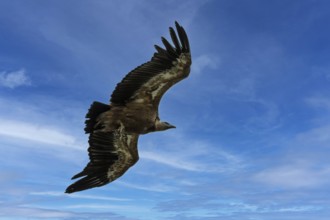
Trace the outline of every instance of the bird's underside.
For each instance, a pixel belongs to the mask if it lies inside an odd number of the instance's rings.
[[[118,83],[111,96],[110,105],[98,102],[94,102],[91,106],[86,116],[86,122],[85,132],[89,134],[89,146],[88,151],[90,160],[86,167],[79,173],[75,175],[72,179],[81,178],[66,189],[66,193],[71,193],[101,186],[113,181],[124,174],[128,169],[136,163],[139,159],[137,145],[139,135],[151,132],[165,130],[175,127],[169,123],[160,121],[158,115],[158,106],[162,96],[173,85],[189,75],[191,62],[190,48],[187,36],[183,28],[175,21],[177,33],[170,27],[170,33],[174,48],[164,37],[162,39],[165,49],[155,45],[157,51],[150,61],[139,66],[127,74],[120,83]]]

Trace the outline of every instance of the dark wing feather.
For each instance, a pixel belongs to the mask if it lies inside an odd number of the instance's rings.
[[[191,61],[189,41],[184,29],[175,21],[176,28],[179,38],[177,36],[173,28],[170,28],[170,33],[174,46],[174,48],[165,38],[161,38],[166,50],[156,45],[155,46],[157,52],[155,53],[150,61],[139,66],[126,75],[120,83],[118,83],[111,96],[110,103],[117,105],[124,105],[135,100],[142,98],[144,103],[152,103],[153,105],[158,106],[160,99],[165,92],[169,88],[177,82],[188,76],[190,69]],[[165,74],[169,71],[173,73],[171,76]],[[149,98],[145,97],[149,95]]]
[[[88,147],[90,161],[81,173],[79,173],[72,177],[72,179],[83,177],[71,185],[66,189],[66,193],[71,193],[84,190],[95,187],[99,187],[113,181],[125,173],[130,167],[136,163],[138,159],[137,144],[138,134],[130,135],[119,129],[112,132],[107,132],[100,130],[95,131],[90,134],[89,141],[89,149]]]
[[[86,124],[85,129],[84,129],[86,133],[92,133],[96,128],[97,120],[98,116],[104,112],[110,110],[110,106],[106,104],[104,104],[96,101],[92,103],[92,104],[86,115],[86,119],[85,124]],[[101,129],[99,128],[101,127],[97,128],[97,129]]]
[[[179,53],[181,52],[176,48],[181,48],[179,41],[173,28],[171,27],[169,28],[172,41],[174,45],[177,50],[176,52]]]
[[[176,53],[176,52],[172,45],[163,37],[161,38],[164,45],[166,49],[166,51],[170,57],[172,61],[173,60],[177,60],[175,59],[178,58],[178,53]]]

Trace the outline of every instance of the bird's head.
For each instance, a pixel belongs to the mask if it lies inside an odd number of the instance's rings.
[[[159,121],[160,122],[156,123],[156,131],[161,131],[173,128],[177,128],[176,127],[167,122],[163,122]]]

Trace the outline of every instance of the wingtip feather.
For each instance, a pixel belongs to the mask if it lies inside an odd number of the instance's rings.
[[[173,44],[175,45],[176,51],[178,53],[182,52],[181,51],[181,46],[178,39],[176,34],[173,28],[171,27],[170,26],[169,30]]]
[[[175,20],[175,24],[177,31],[181,44],[182,48],[182,52],[190,53],[190,47],[188,38],[186,33],[183,27],[176,21]]]
[[[98,176],[93,175],[91,176],[87,176],[79,180],[67,187],[67,188],[65,191],[65,193],[69,193],[68,194],[96,187],[99,187],[107,184],[108,182],[109,184],[109,180],[106,175],[102,175]]]

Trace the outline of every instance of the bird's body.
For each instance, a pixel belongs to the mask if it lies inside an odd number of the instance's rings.
[[[150,61],[136,68],[126,75],[122,81],[118,83],[111,97],[109,105],[98,102],[93,103],[86,116],[86,123],[85,132],[90,134],[89,139],[89,147],[88,149],[90,161],[81,173],[76,174],[73,178],[84,177],[68,187],[66,192],[70,193],[104,185],[113,181],[124,174],[128,169],[136,163],[139,159],[137,145],[139,135],[151,132],[166,130],[175,127],[169,123],[160,121],[158,113],[158,107],[162,96],[169,88],[189,75],[191,62],[190,48],[187,36],[183,28],[176,21],[176,28],[179,36],[179,40],[171,27],[170,30],[171,37],[175,47],[171,46],[164,37],[162,40],[166,48],[165,50],[156,45],[155,47],[157,51]]]
[[[144,106],[140,104],[131,103],[126,106],[113,106],[109,111],[102,113],[99,117],[99,123],[106,122],[108,123],[104,123],[105,129],[110,131],[116,129],[122,125],[127,133],[132,133],[143,134],[148,133],[149,128],[153,126],[157,117],[154,111],[152,111],[152,106]],[[136,117],[136,115],[142,116],[144,117]]]

